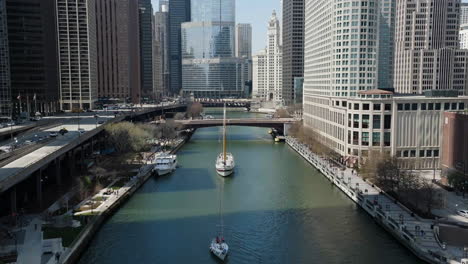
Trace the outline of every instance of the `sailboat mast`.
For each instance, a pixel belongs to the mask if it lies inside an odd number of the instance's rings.
[[[225,163],[227,158],[226,149],[226,104],[224,104],[224,109],[223,126],[223,159]]]

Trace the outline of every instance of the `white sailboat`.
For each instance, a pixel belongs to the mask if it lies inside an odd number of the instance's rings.
[[[219,205],[220,227],[220,231],[219,235],[212,239],[211,243],[209,248],[212,253],[220,259],[224,261],[229,252],[229,247],[225,240],[224,239],[224,233],[223,212],[223,197],[224,181],[222,180],[220,184],[219,193]]]
[[[232,174],[234,170],[235,166],[235,162],[234,157],[231,153],[227,153],[226,138],[226,105],[224,105],[224,109],[223,128],[223,152],[218,155],[216,162],[216,169],[218,174],[223,177],[226,177]]]

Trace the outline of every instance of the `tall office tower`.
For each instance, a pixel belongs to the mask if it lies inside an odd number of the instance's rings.
[[[182,90],[185,95],[193,95],[196,97],[208,97],[212,98],[229,97],[240,97],[243,95],[242,72],[242,64],[240,60],[235,57],[235,0],[192,0],[191,7],[191,16],[192,22],[187,22],[182,24]]]
[[[11,92],[10,79],[9,56],[8,42],[7,25],[7,18],[5,0],[0,0],[0,117],[7,117],[11,116]]]
[[[135,1],[129,0],[100,0],[95,2],[96,6],[97,59],[98,79],[98,97],[104,99],[113,99],[123,101],[132,98],[134,103],[139,101],[135,100],[140,93],[140,74],[139,67],[130,67],[132,61],[139,61],[139,32],[138,27],[139,23],[138,18],[139,10]]]
[[[267,46],[265,50],[254,56],[253,61],[254,72],[253,89],[253,98],[257,98],[266,101],[272,101],[279,105],[280,104],[284,104],[282,88],[282,48],[280,44],[281,40],[281,36],[280,23],[274,10],[269,22]]]
[[[465,25],[461,25],[459,34],[460,40],[460,48],[463,49],[468,49],[468,24],[463,24]]]
[[[11,94],[14,105],[13,111],[15,115],[21,112],[26,112],[30,113],[39,112],[56,112],[58,109],[58,96],[59,92],[58,77],[56,24],[55,5],[54,0],[6,0],[8,34],[10,66]]]
[[[57,22],[59,62],[60,102],[61,110],[86,109],[92,109],[97,98],[97,54],[96,31],[95,4],[95,0],[84,0],[80,1],[72,0],[57,0]]]
[[[294,100],[294,82],[295,78],[303,77],[304,65],[304,0],[283,0],[283,37],[282,45],[283,47],[283,78],[282,82],[283,96],[286,105],[292,104]]]
[[[468,24],[468,3],[461,3],[460,6],[460,23],[461,25],[466,24]]]
[[[160,98],[165,95],[169,95],[169,52],[168,19],[168,4],[164,5],[160,5],[160,10],[155,13],[155,43],[154,54],[155,58],[154,63],[155,79],[154,79],[156,95],[157,98]]]
[[[141,89],[140,102],[142,102],[154,99],[153,84],[153,50],[154,46],[153,43],[154,39],[153,38],[154,34],[153,27],[153,20],[154,16],[152,7],[151,0],[138,0],[139,4],[140,13],[140,17],[139,21],[140,25],[140,61],[141,83]]]
[[[170,0],[169,5],[169,66],[170,66],[169,70],[170,78],[169,82],[171,94],[179,94],[180,90],[182,87],[182,65],[181,42],[181,25],[182,23],[190,21],[190,17],[191,13],[190,8],[190,0]]]
[[[468,51],[459,49],[459,8],[460,0],[419,0],[411,1],[397,0],[395,42],[395,70],[394,87],[397,92],[404,93],[420,94],[429,90],[456,90],[461,94],[466,94],[468,90],[466,65],[468,57]]]
[[[249,85],[252,80],[252,28],[250,24],[238,24],[236,27],[236,57],[242,60],[242,77],[241,84],[245,87],[244,96],[250,96]]]
[[[377,87],[386,89],[393,88],[394,56],[394,47],[395,25],[395,8],[396,4],[395,0],[380,0],[379,5],[380,7],[378,11],[379,26],[378,43],[378,63],[377,68],[378,73]]]
[[[168,12],[169,5],[169,1],[167,0],[159,0],[159,7],[158,11],[161,12]]]
[[[241,58],[243,57],[250,58],[252,57],[252,28],[250,24],[237,24],[236,29],[236,57]]]
[[[381,69],[381,65],[401,64],[406,57],[395,56],[395,61],[389,59],[389,55],[381,46],[389,43],[379,43],[390,37],[385,35],[392,31],[392,2],[380,0],[317,0],[305,2],[305,43],[303,101],[303,117],[305,126],[316,131],[318,139],[341,157],[341,161],[349,166],[356,166],[371,157],[373,151],[387,153],[401,159],[401,167],[423,169],[438,168],[442,134],[441,127],[443,112],[447,110],[464,110],[468,102],[468,97],[442,97],[437,93],[421,95],[397,94],[383,84],[392,78],[392,72]],[[412,29],[414,21],[418,28],[433,27],[437,32],[457,30],[458,26],[446,28],[444,23],[432,24],[417,20],[424,16],[408,13],[403,15],[404,9],[411,10],[415,6],[420,10],[428,10],[431,5],[439,18],[445,14],[438,1],[448,6],[447,0],[435,0],[424,7],[419,1],[397,0],[397,4],[400,8],[398,16],[415,19],[405,25]],[[415,32],[401,35],[409,39],[413,36],[423,39],[429,39],[427,35]],[[457,37],[452,38],[453,32],[447,32],[447,39],[458,43]],[[409,42],[407,47],[420,47],[423,43]],[[404,27],[405,22],[394,24],[398,33],[398,26]],[[423,60],[418,62],[424,65],[428,62]],[[440,40],[430,39],[441,45]],[[410,75],[414,72],[406,69]],[[452,2],[452,9],[457,6]],[[403,3],[409,3],[406,8]],[[406,55],[411,58],[412,53]],[[400,68],[395,66],[396,72]]]

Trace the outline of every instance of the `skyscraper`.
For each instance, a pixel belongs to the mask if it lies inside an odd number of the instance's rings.
[[[155,13],[155,41],[154,56],[155,86],[156,95],[158,98],[169,93],[169,55],[168,51],[169,47],[168,24],[168,4],[160,5],[160,10]]]
[[[58,109],[58,97],[59,93],[58,76],[56,23],[55,6],[54,0],[6,0],[10,67],[11,95],[15,106],[14,111],[16,114],[20,112],[27,112],[31,114],[35,112],[56,112]],[[20,100],[17,99],[20,94]]]
[[[235,57],[235,0],[192,0],[191,7],[191,22],[182,23],[182,78],[183,82],[182,86],[184,94],[189,95],[193,94],[196,97],[210,97],[214,98],[225,97],[241,97],[243,93],[242,74],[242,64],[240,60]]]
[[[294,100],[294,81],[296,77],[303,77],[304,51],[304,0],[283,0],[283,37],[282,35],[283,56],[282,60],[283,78],[282,82],[283,96],[286,105],[292,104]]]
[[[60,104],[62,110],[85,109],[92,109],[97,98],[97,54],[96,33],[95,0],[84,0],[80,1],[72,0],[56,0],[57,6],[57,25],[58,39],[59,61],[60,95]]]
[[[419,20],[428,17],[438,18],[445,16],[443,6],[449,7],[447,0],[436,0],[420,5],[421,1],[396,0],[396,10],[391,0],[347,0],[332,2],[328,0],[305,1],[305,20],[303,110],[304,125],[316,132],[317,139],[341,157],[341,161],[350,166],[355,166],[372,157],[372,152],[386,153],[398,158],[402,167],[409,168],[438,168],[442,134],[441,125],[443,112],[447,110],[464,110],[468,102],[468,97],[443,97],[436,93],[434,97],[430,93],[423,95],[403,94],[395,93],[385,83],[392,79],[392,70],[382,69],[383,65],[395,65],[395,77],[400,67],[405,67],[404,62],[413,58],[411,52],[405,56],[394,55],[394,60],[391,60],[392,48],[386,43],[381,43],[391,38],[394,13],[401,17],[412,21],[395,23],[397,32],[406,28],[415,28],[419,30],[431,27],[431,23]],[[420,31],[399,33],[396,37],[397,45],[408,48],[425,46],[420,42],[411,42],[413,36],[419,41],[429,40],[431,35]],[[450,42],[458,42],[458,38],[453,36],[453,32],[446,32],[447,35],[431,41],[441,44],[446,40]],[[446,27],[444,20],[436,25],[432,25],[437,32],[457,30],[459,26]],[[434,13],[425,15],[411,11],[416,5],[418,10],[424,10]],[[414,74],[408,68],[404,71],[409,75]],[[416,62],[428,66],[427,61],[422,61]],[[457,12],[453,7],[458,6],[452,2],[452,11]]]
[[[397,0],[395,43],[395,72],[394,87],[397,92],[404,93],[421,94],[426,91],[433,90],[456,90],[461,94],[467,94],[468,89],[466,64],[468,57],[468,51],[459,49],[459,6],[460,0],[421,0],[411,1]]]
[[[254,55],[253,62],[254,73],[253,80],[253,98],[257,98],[266,101],[272,101],[279,105],[284,104],[282,86],[282,57],[281,36],[280,23],[274,10],[269,22],[268,31],[267,45],[266,49],[258,54]]]
[[[460,23],[461,25],[466,24],[468,24],[468,3],[461,3],[460,6]]]
[[[190,10],[190,0],[171,0],[169,3],[169,64],[170,68],[169,70],[170,78],[169,82],[170,86],[170,94],[178,94],[182,86],[182,65],[181,42],[181,24],[190,20],[191,11]]]
[[[252,28],[250,24],[238,24],[236,27],[236,57],[240,59],[242,64],[242,72],[241,83],[244,88],[244,96],[250,96],[250,89],[252,81],[253,66],[252,63]]]
[[[5,0],[0,0],[0,117],[7,117],[11,115],[11,91],[10,80],[9,57],[8,41],[7,24],[7,18]]]
[[[250,58],[252,57],[252,28],[250,24],[237,24],[236,29],[236,57],[241,58],[243,57]]]
[[[101,98],[108,98],[118,99],[124,101],[128,98],[134,98],[133,102],[136,103],[137,94],[140,94],[140,74],[139,67],[130,67],[131,61],[139,60],[139,53],[138,6],[133,0],[100,0],[96,2],[97,49],[98,79],[98,96]]]
[[[141,92],[140,99],[141,101],[154,99],[153,84],[153,47],[154,49],[153,40],[154,33],[153,28],[153,12],[152,7],[151,0],[138,0],[140,12],[140,60],[141,84]]]

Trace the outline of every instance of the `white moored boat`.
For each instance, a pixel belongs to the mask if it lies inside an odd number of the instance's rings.
[[[226,106],[224,106],[223,130],[223,152],[218,155],[216,162],[216,167],[217,173],[221,176],[226,177],[230,175],[234,172],[235,164],[234,156],[230,153],[227,153],[226,138]]]
[[[154,162],[154,166],[153,171],[157,172],[158,175],[161,176],[168,174],[176,170],[177,164],[177,156],[175,155],[163,154],[156,157],[155,156]]]

